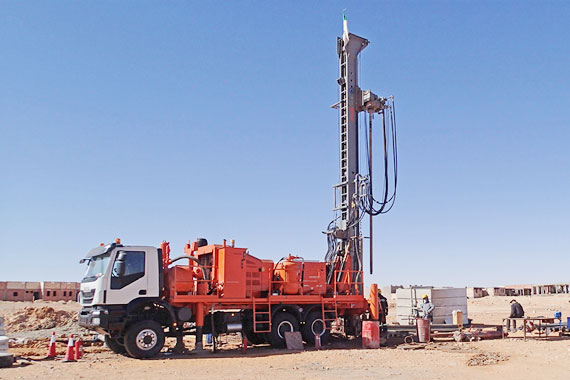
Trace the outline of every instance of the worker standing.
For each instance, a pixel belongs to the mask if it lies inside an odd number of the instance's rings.
[[[508,331],[510,332],[510,325],[511,321],[510,318],[520,318],[524,317],[524,311],[523,306],[514,299],[510,300],[511,306],[511,312],[509,316],[509,319],[507,319],[507,324],[506,326]],[[513,331],[516,331],[516,320],[513,320]]]
[[[426,293],[423,297],[423,301],[420,307],[418,308],[420,309],[422,313],[421,317],[424,319],[429,319],[431,323],[432,321],[433,323],[433,310],[435,309],[435,305],[429,301],[429,297]]]
[[[387,322],[386,318],[388,314],[388,307],[389,309],[387,298],[382,295],[381,290],[382,289],[378,289],[378,297],[380,308],[380,315],[381,331],[385,332],[386,330],[387,332]]]

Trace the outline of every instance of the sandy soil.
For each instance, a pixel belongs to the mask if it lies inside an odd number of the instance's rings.
[[[0,370],[0,379],[40,379],[56,377],[60,379],[88,379],[118,377],[122,379],[154,379],[162,377],[229,379],[273,378],[280,379],[374,379],[388,377],[398,379],[427,378],[433,379],[530,378],[540,379],[545,378],[561,379],[570,377],[570,338],[552,336],[549,341],[533,339],[525,341],[519,338],[463,343],[448,342],[432,344],[413,350],[407,350],[397,345],[374,350],[360,350],[358,340],[346,342],[336,340],[322,351],[316,351],[310,348],[303,352],[291,352],[260,346],[250,348],[242,355],[236,344],[238,340],[237,336],[229,338],[222,352],[214,354],[208,351],[203,353],[175,356],[165,353],[153,360],[136,360],[111,353],[101,346],[87,346],[84,358],[77,363],[63,363],[61,359],[49,361],[33,354],[45,355],[48,347],[28,348],[23,347],[10,349],[21,358],[15,367]],[[509,298],[486,298],[469,301],[469,316],[479,323],[498,324],[509,311]],[[562,311],[564,316],[570,316],[570,297],[566,296],[518,297],[528,315],[551,315],[558,310]],[[61,343],[57,351],[63,352],[65,344]],[[4,310],[4,306],[0,304],[0,311]]]
[[[5,327],[7,334],[10,338],[27,339],[40,339],[49,335],[54,330],[58,336],[68,336],[69,334],[84,335],[92,335],[90,332],[82,328],[77,325],[77,313],[81,307],[77,302],[69,301],[61,301],[55,302],[45,301],[25,302],[14,302],[0,301],[0,317],[4,318]]]
[[[55,308],[58,310],[69,311],[73,311],[77,312],[81,309],[80,305],[76,302],[72,301],[45,301],[40,300],[33,302],[22,302],[0,301],[0,315],[5,317],[16,312],[28,307],[32,306],[38,308],[46,306]]]

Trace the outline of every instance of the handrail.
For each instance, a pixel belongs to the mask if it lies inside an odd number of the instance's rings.
[[[363,275],[363,270],[335,270],[333,277],[333,295],[335,296],[339,294],[339,286],[348,286],[351,294],[354,286],[355,294],[360,294],[359,286],[364,286]],[[338,273],[348,274],[348,282],[341,281],[341,282],[337,281]],[[363,279],[359,281],[354,281],[351,279],[355,276],[351,276],[356,273],[360,275],[355,277]]]

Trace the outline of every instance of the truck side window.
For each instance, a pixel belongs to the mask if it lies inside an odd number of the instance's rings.
[[[111,289],[121,289],[139,279],[143,277],[145,272],[145,251],[120,251],[116,256],[112,271],[111,282]],[[124,253],[123,258],[125,268],[123,274],[119,275],[117,268],[117,259],[121,253]]]

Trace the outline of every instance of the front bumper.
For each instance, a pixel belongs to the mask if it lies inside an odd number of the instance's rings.
[[[78,322],[81,327],[98,332],[99,333],[114,336],[118,334],[120,335],[126,325],[127,319],[126,309],[124,305],[106,305],[102,306],[94,306],[84,307],[79,313],[78,318]]]
[[[81,327],[98,332],[103,334],[108,333],[109,329],[109,312],[107,309],[98,307],[84,307],[79,313],[78,318],[78,322]]]

